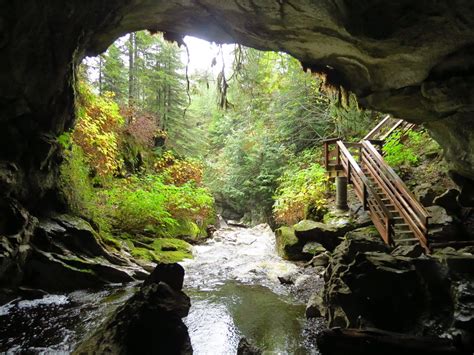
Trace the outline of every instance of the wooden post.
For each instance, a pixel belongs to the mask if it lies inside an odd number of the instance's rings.
[[[340,210],[348,210],[347,197],[347,179],[348,178],[340,176],[342,177],[336,177],[336,208]]]
[[[367,202],[367,188],[365,184],[366,183],[362,183],[363,200],[362,203],[363,201],[363,209],[366,210],[368,209]]]

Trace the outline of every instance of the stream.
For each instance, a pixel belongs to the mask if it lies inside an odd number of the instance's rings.
[[[188,316],[184,320],[188,327],[194,354],[236,354],[239,341],[243,336],[268,354],[318,354],[314,340],[315,332],[323,326],[317,320],[307,321],[304,315],[305,305],[288,286],[282,285],[278,279],[279,275],[298,272],[297,266],[280,258],[275,251],[274,236],[269,226],[262,225],[249,229],[230,227],[221,229],[216,232],[213,239],[193,248],[194,258],[181,262],[186,271],[184,290],[191,298],[192,305]],[[16,299],[0,308],[0,352],[15,353],[23,352],[34,353],[67,353],[103,320],[132,295],[138,284],[120,285],[111,285],[97,292],[78,291],[63,295],[48,295],[38,299]]]

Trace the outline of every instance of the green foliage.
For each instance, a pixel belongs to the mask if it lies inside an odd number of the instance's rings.
[[[124,123],[124,119],[120,114],[118,105],[112,99],[112,95],[98,96],[93,93],[91,87],[84,82],[79,82],[77,88],[78,94],[76,108],[77,123],[72,135],[74,143],[81,147],[84,153],[85,158],[94,173],[101,177],[109,176],[118,171],[122,165],[119,149],[119,132]]]
[[[146,233],[158,236],[176,236],[184,230],[189,230],[189,223],[193,222],[204,227],[213,214],[213,199],[206,189],[197,187],[191,182],[178,186],[165,184],[162,177],[151,175],[141,178],[133,177],[116,184],[112,189],[106,191],[108,211],[113,221],[114,226],[120,230],[130,233]]]
[[[308,214],[315,215],[322,215],[326,209],[326,195],[328,188],[326,173],[324,168],[317,163],[313,163],[314,159],[314,152],[310,151],[306,151],[302,154],[302,158],[290,163],[287,169],[279,180],[279,185],[275,194],[275,202],[273,207],[275,220],[281,224],[294,224],[301,220],[308,218]]]
[[[106,53],[99,58],[99,65],[101,65],[101,81],[99,84],[99,93],[111,92],[114,93],[116,101],[121,104],[125,104],[127,96],[127,74],[124,62],[122,58],[122,49],[119,45],[114,43],[108,49]]]
[[[425,132],[409,131],[403,136],[401,131],[395,131],[387,140],[383,148],[384,158],[387,163],[393,167],[410,166],[414,166],[419,162],[420,156],[431,140]]]
[[[95,206],[95,195],[90,182],[89,175],[89,168],[85,161],[84,155],[82,149],[78,146],[73,144],[70,149],[65,152],[65,159],[60,169],[60,187],[68,205],[72,211],[86,217],[93,217],[94,213],[94,209],[90,206]],[[61,140],[65,139],[63,135]]]

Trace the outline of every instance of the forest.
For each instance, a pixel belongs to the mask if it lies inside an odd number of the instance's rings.
[[[359,140],[369,129],[381,114],[360,108],[354,95],[335,88],[325,87],[324,78],[303,70],[299,61],[284,53],[264,52],[236,45],[232,52],[232,61],[217,68],[215,58],[209,69],[188,73],[182,54],[186,49],[163,39],[162,35],[141,31],[119,39],[101,56],[82,65],[77,86],[78,99],[76,105],[77,123],[75,129],[58,137],[58,142],[68,151],[61,169],[61,184],[65,202],[76,213],[97,225],[102,239],[111,247],[129,249],[133,256],[150,261],[176,261],[190,256],[190,244],[207,237],[206,227],[216,222],[217,214],[250,225],[267,223],[274,227],[296,224],[299,220],[325,215],[331,191],[322,162],[322,141],[329,137],[343,137],[348,140]],[[415,163],[416,158],[396,140],[393,145],[387,145],[393,164]]]

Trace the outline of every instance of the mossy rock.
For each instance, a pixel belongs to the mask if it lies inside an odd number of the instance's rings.
[[[136,246],[131,249],[132,256],[141,259],[153,262],[171,263],[181,261],[187,258],[192,258],[192,246],[188,243],[182,240],[174,238],[157,238],[150,244],[141,243],[139,247]]]
[[[297,260],[310,260],[312,255],[308,253],[304,253],[302,250],[305,245],[296,237],[294,228],[285,226],[278,228],[275,232],[277,252],[283,259],[296,261]]]
[[[313,255],[313,256],[318,255],[325,252],[326,250],[320,243],[314,242],[309,242],[305,244],[303,248],[303,252],[306,253]]]

